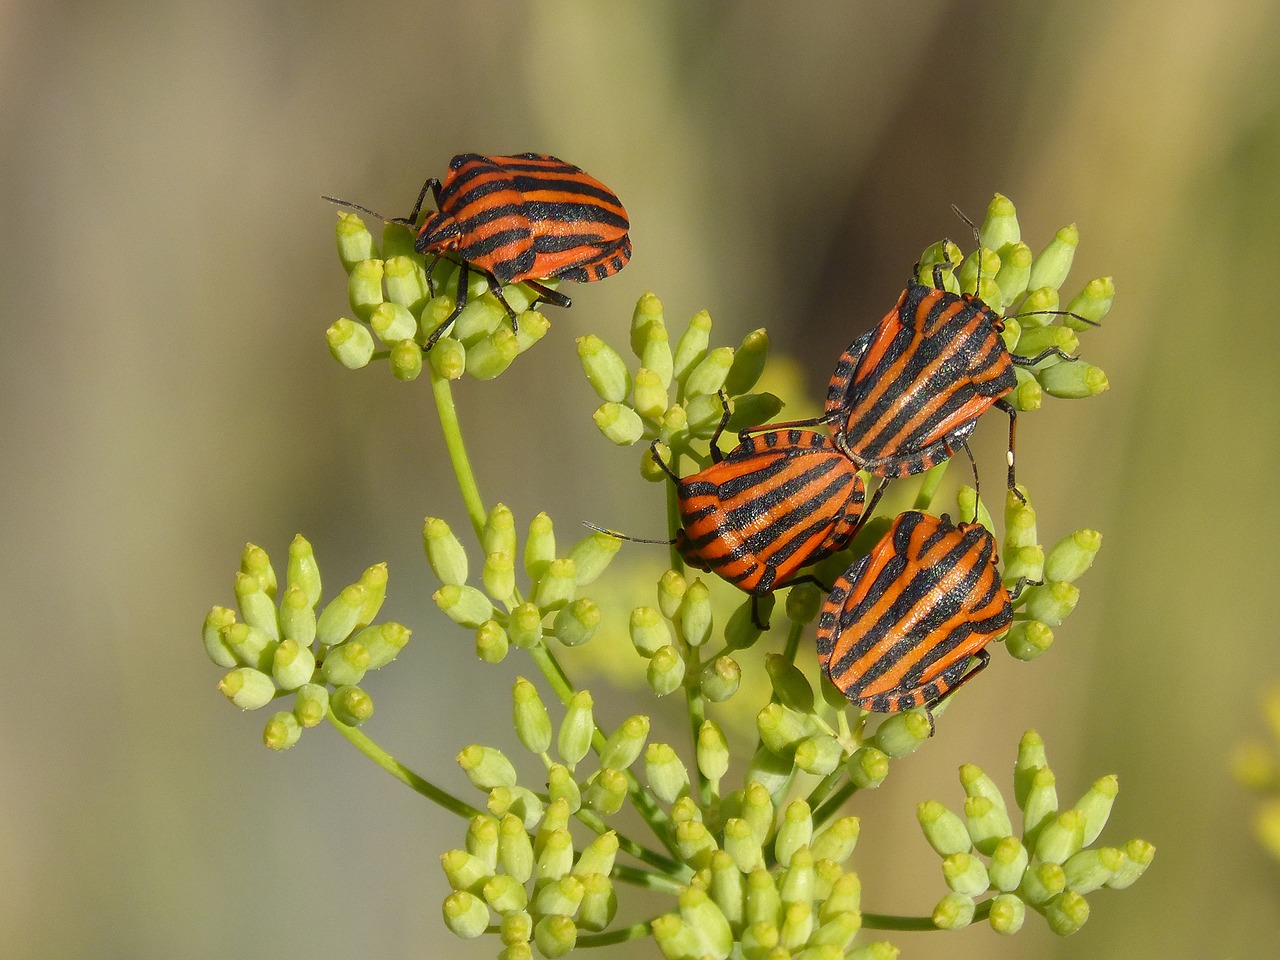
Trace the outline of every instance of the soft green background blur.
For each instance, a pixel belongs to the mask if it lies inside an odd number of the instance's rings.
[[[517,665],[478,665],[466,637],[433,612],[419,537],[425,512],[461,521],[424,382],[401,386],[380,368],[353,375],[329,360],[321,333],[347,307],[325,192],[398,213],[455,152],[547,151],[573,160],[615,187],[632,215],[635,259],[617,279],[578,288],[547,339],[496,383],[458,388],[485,496],[511,504],[521,524],[546,507],[569,540],[582,518],[654,535],[658,489],[635,487],[635,455],[607,445],[589,422],[596,401],[577,370],[573,338],[590,329],[621,345],[634,298],[654,289],[674,325],[707,306],[723,343],[761,325],[800,362],[815,397],[839,350],[892,304],[918,251],[944,234],[964,240],[950,203],[978,216],[996,189],[1014,198],[1033,248],[1074,220],[1083,238],[1073,279],[1113,274],[1121,294],[1104,330],[1088,335],[1085,352],[1111,375],[1112,392],[1085,404],[1054,403],[1023,421],[1020,476],[1034,491],[1047,543],[1080,525],[1104,531],[1105,549],[1053,651],[1029,666],[1005,656],[951,708],[937,738],[859,805],[864,906],[877,912],[926,913],[945,887],[913,820],[917,800],[957,801],[956,765],[975,760],[1005,784],[1021,730],[1043,733],[1066,802],[1102,773],[1119,773],[1122,791],[1104,842],[1144,836],[1160,848],[1153,870],[1129,892],[1091,895],[1093,916],[1078,936],[1059,942],[1036,916],[1011,940],[987,929],[894,936],[910,958],[1272,956],[1280,934],[1280,872],[1249,836],[1250,802],[1227,776],[1230,747],[1261,728],[1256,701],[1280,671],[1275,621],[1280,514],[1269,482],[1280,464],[1275,285],[1280,247],[1280,7],[1257,0],[1169,3],[1135,0],[790,3],[382,2],[0,3],[0,279],[7,308],[0,380],[5,684],[0,712],[0,954],[7,958],[492,957],[495,943],[461,944],[442,929],[439,851],[460,842],[463,830],[322,729],[279,757],[260,747],[261,714],[239,715],[217,693],[197,632],[208,606],[231,601],[231,576],[247,538],[281,556],[294,531],[311,537],[331,586],[384,558],[392,564],[390,615],[416,628],[402,660],[368,684],[379,708],[369,731],[405,761],[464,791],[451,757],[472,739],[511,746],[508,688]],[[1002,418],[979,429],[983,463],[998,457]],[[641,707],[596,693],[609,723]]]

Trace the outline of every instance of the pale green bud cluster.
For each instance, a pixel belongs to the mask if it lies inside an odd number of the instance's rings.
[[[1072,264],[1079,238],[1075,224],[1064,227],[1036,254],[1022,239],[1014,205],[1008,198],[997,193],[988,207],[980,232],[981,248],[964,258],[958,245],[950,242],[932,244],[922,255],[917,275],[920,282],[932,285],[932,266],[944,263],[944,285],[950,292],[975,294],[1005,319],[1004,344],[1010,352],[1021,357],[1036,357],[1049,348],[1074,357],[1079,347],[1078,334],[1103,320],[1111,308],[1116,292],[1110,276],[1089,280],[1082,289],[1065,300],[1061,291]],[[1055,352],[1030,367],[1014,367],[1018,382],[1008,399],[1020,412],[1038,409],[1045,394],[1061,398],[1078,399],[1103,393],[1110,386],[1103,370],[1083,360],[1065,361]]]
[[[578,540],[565,556],[558,556],[553,521],[543,512],[531,520],[523,547],[518,542],[515,519],[510,509],[500,503],[491,510],[480,536],[484,559],[477,584],[465,549],[446,521],[429,516],[424,523],[423,537],[428,562],[442,585],[432,596],[440,609],[457,624],[475,631],[476,652],[480,659],[496,663],[504,659],[511,646],[528,649],[543,644],[548,637],[567,647],[584,644],[594,636],[603,618],[598,604],[588,597],[578,595],[579,589],[597,580],[621,547],[620,539],[597,531]]]
[[[770,421],[782,409],[782,402],[771,393],[751,393],[763,374],[770,341],[764,328],[749,333],[736,350],[728,346],[712,347],[710,339],[712,320],[706,310],[696,314],[673,344],[660,299],[647,293],[637,303],[632,320],[629,346],[639,365],[633,371],[621,354],[600,338],[591,334],[577,340],[579,357],[589,383],[603,401],[594,414],[596,425],[609,440],[623,447],[641,440],[660,440],[670,452],[687,451],[692,440],[710,438],[723,417],[725,397],[733,401],[729,429],[735,431]],[[643,476],[656,481],[664,477],[646,454]]]
[[[1055,933],[1065,936],[1077,931],[1089,917],[1088,895],[1102,888],[1123,889],[1136,881],[1151,863],[1155,848],[1143,840],[1132,840],[1120,847],[1094,847],[1110,814],[1118,789],[1116,776],[1100,777],[1070,808],[1060,808],[1054,775],[1048,764],[1042,739],[1032,730],[1021,739],[1014,771],[1014,799],[1022,821],[1020,829],[1015,829],[1005,797],[989,776],[972,763],[960,767],[960,781],[966,797],[960,814],[933,800],[919,804],[917,815],[926,840],[942,860],[943,878],[950,892],[939,901],[932,916],[936,927],[950,929],[966,926],[983,914],[998,933],[1012,934],[1021,928],[1028,909],[1041,914]]]
[[[268,720],[263,734],[266,746],[283,750],[297,742],[303,728],[315,726],[331,711],[336,720],[354,727],[372,715],[373,701],[360,685],[368,672],[392,662],[407,642],[411,631],[396,622],[374,623],[387,592],[387,564],[371,565],[360,578],[323,605],[319,570],[310,543],[298,534],[290,546],[283,590],[266,551],[252,544],[246,545],[234,584],[237,608],[215,606],[206,617],[202,633],[206,654],[218,665],[228,669],[218,687],[231,702],[247,711],[293,696],[293,709],[276,711]]]
[[[425,258],[413,249],[413,234],[403,223],[384,224],[381,251],[360,216],[340,211],[336,230],[338,253],[348,277],[348,298],[356,319],[340,318],[325,333],[331,354],[348,369],[360,369],[376,359],[388,360],[392,375],[405,382],[418,378],[425,363],[431,363],[437,376],[454,381],[465,374],[477,380],[491,380],[547,333],[551,323],[532,307],[536,294],[522,284],[503,286],[501,295],[517,314],[515,330],[505,309],[490,291],[488,278],[477,271],[469,271],[468,302],[451,326],[424,355],[429,339],[456,308],[459,265],[443,258],[437,260],[428,279]],[[548,279],[543,284],[554,289],[558,281]]]
[[[1097,530],[1081,529],[1061,539],[1046,550],[1039,541],[1036,513],[1026,488],[1018,485],[1025,500],[1020,500],[1011,490],[1006,496],[1004,523],[1005,536],[1001,555],[1004,583],[1014,592],[1014,623],[1003,639],[1010,654],[1021,660],[1031,660],[1045,652],[1053,641],[1054,631],[1076,607],[1080,595],[1075,582],[1090,568],[1101,545],[1102,536]],[[1017,587],[1020,580],[1029,582],[1019,591]]]
[[[1253,816],[1253,828],[1258,841],[1270,855],[1280,861],[1280,685],[1269,690],[1263,702],[1263,712],[1269,737],[1268,741],[1257,740],[1244,743],[1235,752],[1233,759],[1233,772],[1237,781],[1259,796],[1261,801]]]

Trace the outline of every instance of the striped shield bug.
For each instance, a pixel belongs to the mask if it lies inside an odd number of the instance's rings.
[[[388,219],[418,229],[414,250],[431,257],[427,272],[441,256],[460,262],[455,309],[427,339],[428,349],[443,335],[467,304],[469,271],[482,273],[516,327],[516,314],[500,292],[503,284],[526,283],[540,300],[568,308],[571,298],[538,282],[553,279],[587,282],[603,279],[622,269],[630,258],[629,222],[624,208],[615,193],[575,166],[545,154],[527,153],[513,156],[458,155],[451,159],[445,180],[427,179],[409,217]],[[429,191],[437,207],[418,222],[418,217]],[[326,198],[387,220],[365,207]]]
[[[952,524],[949,518],[911,511],[900,514],[880,541],[837,580],[820,612],[817,631],[817,653],[824,672],[853,705],[875,712],[896,712],[923,705],[928,709],[982,670],[990,660],[985,645],[1008,629],[1012,621],[1012,602],[1025,581],[1020,581],[1012,595],[999,578],[995,538],[979,523]]]

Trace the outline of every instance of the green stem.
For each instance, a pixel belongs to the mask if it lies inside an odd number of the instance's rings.
[[[822,778],[809,794],[806,800],[811,810],[817,809],[835,787],[840,778],[845,775],[845,761],[842,761],[839,767],[831,773]]]
[[[329,721],[348,741],[376,764],[423,796],[445,809],[463,818],[471,818],[481,815],[482,811],[457,798],[426,780],[396,760],[360,730],[342,723],[330,710],[325,714]]]
[[[867,913],[862,913],[862,928],[869,929],[904,931],[931,931],[940,929],[933,922],[932,917],[922,917]],[[988,918],[992,907],[992,900],[988,899],[976,904],[972,922],[978,922]]]
[[[801,638],[805,625],[798,621],[791,621],[785,647],[782,655],[788,663],[794,664]]]
[[[619,849],[665,873],[686,881],[692,878],[693,872],[686,864],[669,858],[627,837],[614,829]],[[576,818],[597,834],[604,834],[612,829],[594,813],[581,807],[575,814]]]
[[[651,925],[653,921],[649,920],[636,923],[629,926],[596,934],[586,934],[578,937],[575,946],[579,948],[587,948],[605,946],[643,938],[651,935]]]
[[[686,888],[686,884],[665,875],[621,864],[615,864],[611,872],[611,878],[631,885],[648,889],[666,892],[679,895]]]
[[[437,373],[429,360],[426,365],[430,377],[433,394],[446,446],[466,509],[477,537],[481,537],[487,516],[474,474],[472,470],[463,440],[449,381]]]
[[[944,461],[935,466],[925,473],[923,482],[917,494],[913,509],[923,511],[930,510],[947,468],[949,461]]]
[[[814,810],[813,814],[814,830],[820,829],[837,813],[843,805],[859,789],[853,782],[847,782],[832,793],[827,800]]]

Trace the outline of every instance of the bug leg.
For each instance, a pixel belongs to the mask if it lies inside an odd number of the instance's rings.
[[[465,307],[468,301],[469,269],[465,261],[460,263],[457,281],[457,297],[454,310],[450,314],[432,333],[427,340],[423,350],[430,350],[435,344],[451,327]]]
[[[1022,366],[1031,366],[1051,356],[1056,356],[1067,362],[1074,362],[1078,360],[1077,356],[1067,354],[1057,347],[1049,347],[1032,357],[1028,357],[1015,354],[1011,354],[1012,363]]]
[[[502,284],[495,275],[491,273],[486,274],[489,287],[489,292],[495,297],[505,310],[511,323],[513,333],[518,334],[519,330],[518,326],[517,315],[505,298],[502,292]]]
[[[719,448],[719,440],[727,426],[731,415],[731,410],[725,390],[721,389],[718,394],[723,407],[723,414],[710,440],[710,455],[713,463],[720,463],[723,459],[723,454]]]
[[[655,463],[675,482],[679,485],[680,479],[668,464],[663,460],[658,451],[658,446],[659,440],[654,439],[650,447],[650,454]]]
[[[1027,586],[1040,586],[1044,584],[1044,580],[1036,580],[1025,577],[1019,577],[1015,582],[1012,588],[1009,592],[1011,601],[1016,601]]]
[[[1015,469],[1015,443],[1017,414],[1015,408],[1004,398],[995,400],[994,405],[1006,413],[1009,417],[1009,442],[1007,459],[1008,465],[1008,488],[1018,499],[1021,503],[1026,504],[1026,497],[1016,488]]]
[[[402,223],[411,227],[415,225],[429,189],[438,209],[440,202],[441,182],[435,178],[429,178],[424,184],[416,201],[411,213],[406,218],[396,218],[390,222]]]
[[[930,735],[932,737],[935,729],[933,711],[939,704],[951,697],[964,685],[980,673],[990,664],[990,653],[984,648],[974,653],[973,658],[978,661],[977,665],[964,674],[955,684],[940,697],[924,705],[924,709],[930,724]]]
[[[768,631],[770,626],[768,622],[762,622],[760,615],[759,604],[760,599],[757,595],[751,594],[751,623],[758,629],[762,631]]]
[[[966,440],[961,442],[960,446],[966,454],[970,463],[972,475],[974,480],[975,500],[975,520],[976,518],[977,502],[980,502],[980,485],[976,461]]]
[[[532,280],[523,280],[523,284],[531,289],[537,294],[535,301],[539,300],[563,308],[569,308],[572,304],[571,298],[561,292],[552,289],[539,282]]]

